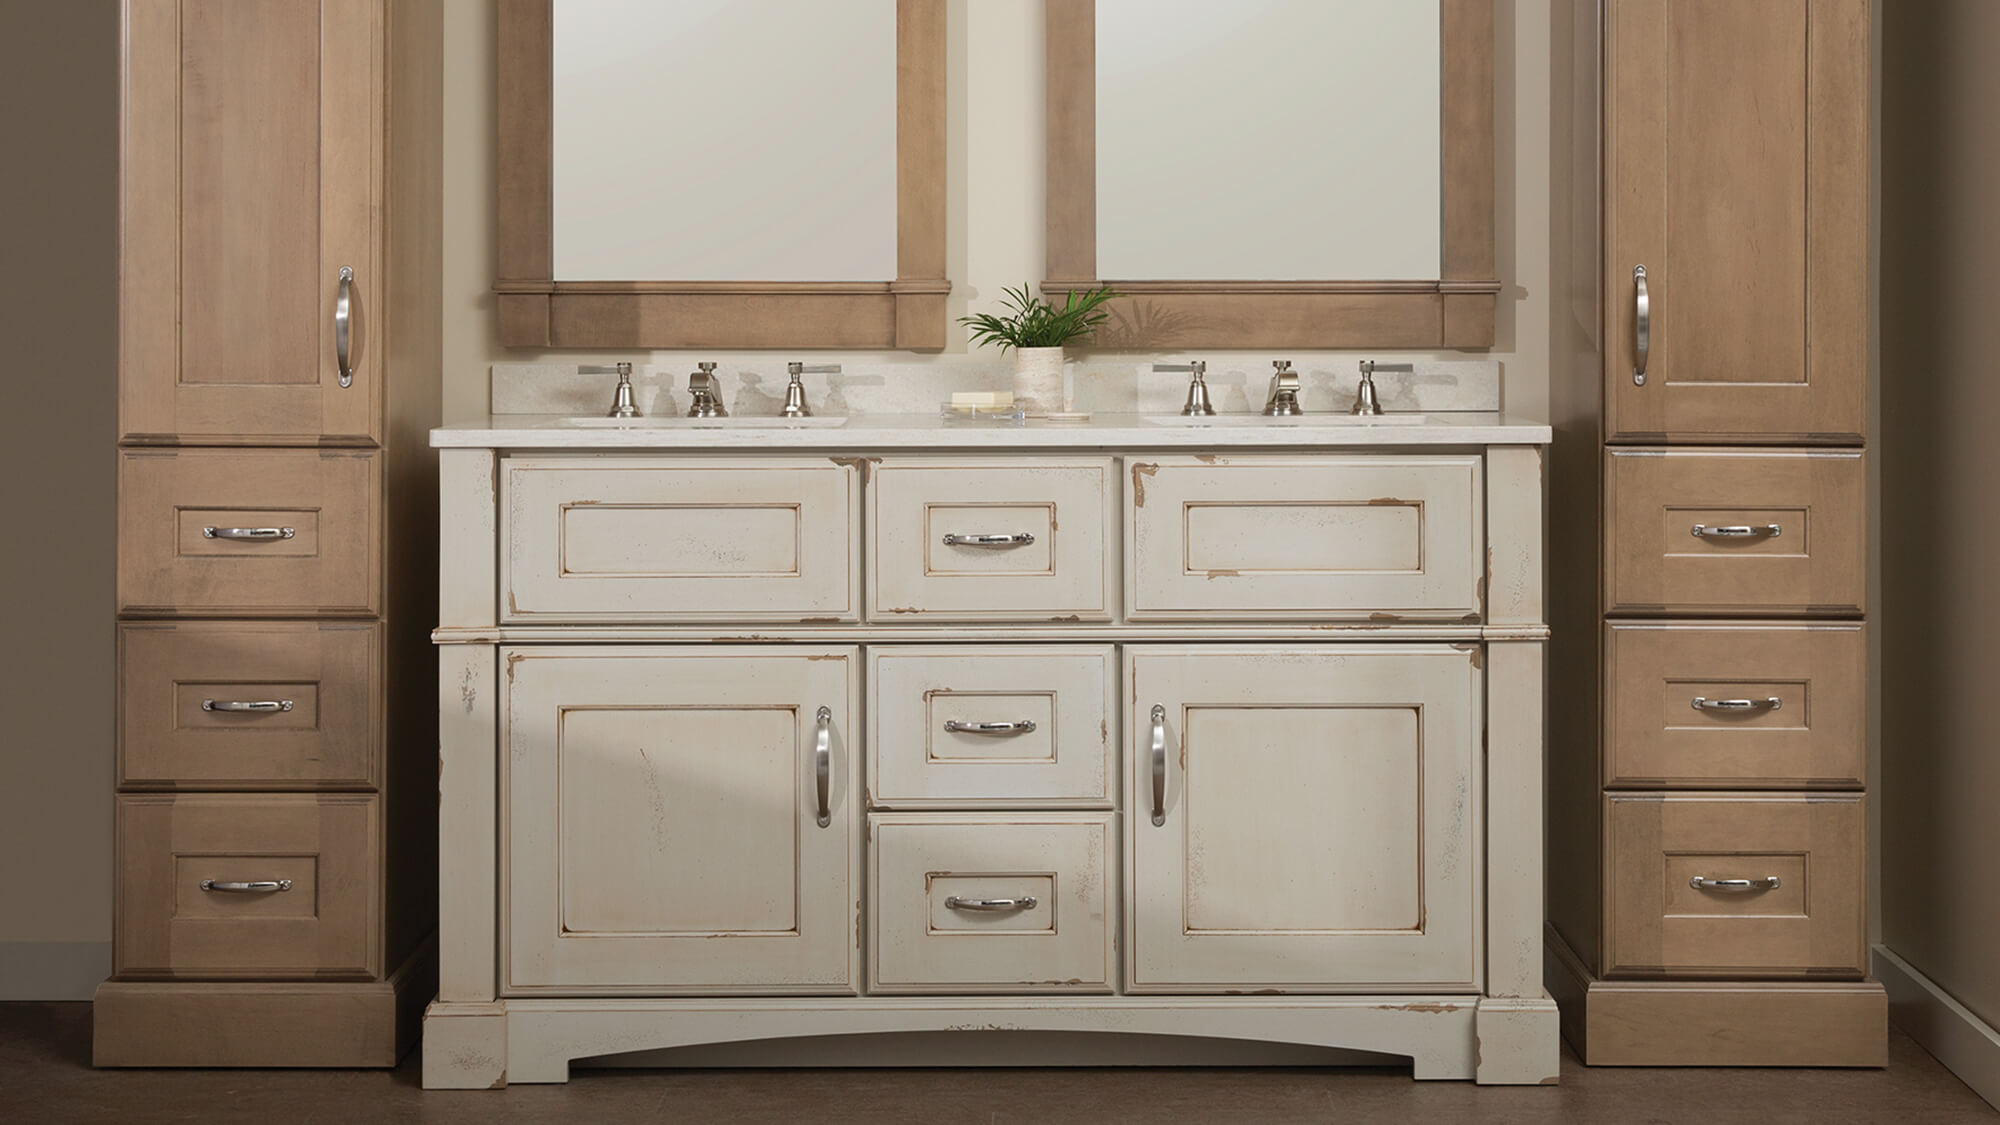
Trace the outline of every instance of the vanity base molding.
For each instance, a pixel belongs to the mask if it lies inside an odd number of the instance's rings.
[[[566,1083],[574,1059],[693,1045],[837,1035],[972,1031],[1087,1032],[1204,1037],[1354,1049],[1408,1056],[1417,1080],[1474,1080],[1482,1084],[1549,1084],[1557,1079],[1556,1006],[1552,999],[1499,999],[1474,996],[1372,995],[1348,997],[1169,998],[1099,997],[814,998],[642,1000],[620,999],[510,999],[487,1003],[433,1003],[427,1011],[423,1083],[426,1089],[485,1089],[520,1083]]]
[[[1887,1000],[1883,985],[1874,981],[1779,982],[1766,981],[1600,980],[1588,971],[1552,927],[1545,936],[1546,979],[1562,1008],[1562,1031],[1585,1064],[1594,1066],[1885,1067]]]
[[[422,1028],[423,1007],[437,991],[435,942],[427,944],[384,980],[353,982],[254,982],[106,981],[95,991],[93,1010],[93,1064],[102,1067],[394,1067],[416,1043]]]

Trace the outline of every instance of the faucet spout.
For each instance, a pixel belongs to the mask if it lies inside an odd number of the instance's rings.
[[[717,382],[714,375],[717,363],[705,361],[697,364],[698,371],[690,375],[688,388],[691,400],[687,416],[707,418],[726,417],[728,412],[719,398]]]
[[[1300,390],[1300,379],[1290,360],[1274,360],[1274,372],[1263,413],[1267,416],[1296,416],[1303,413],[1299,398]]]

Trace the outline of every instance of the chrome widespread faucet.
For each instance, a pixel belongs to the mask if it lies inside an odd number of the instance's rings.
[[[719,397],[719,390],[714,373],[717,366],[715,362],[704,361],[697,364],[698,371],[690,375],[688,387],[691,401],[687,417],[711,418],[726,417],[728,413]]]
[[[812,412],[806,402],[802,376],[807,373],[822,374],[836,374],[842,371],[840,364],[806,365],[800,362],[790,362],[786,365],[790,379],[786,389],[784,404],[780,412],[780,417],[810,417]]]
[[[614,394],[614,401],[606,416],[613,418],[636,418],[641,416],[636,404],[631,379],[633,364],[629,362],[619,362],[614,365],[580,365],[577,369],[580,374],[603,374],[616,373],[619,378]]]
[[[1274,372],[1263,414],[1267,416],[1296,416],[1303,413],[1299,398],[1300,390],[1300,379],[1290,360],[1273,360]]]
[[[1372,376],[1378,371],[1410,373],[1414,370],[1413,364],[1379,364],[1372,360],[1360,360],[1359,367],[1361,376],[1356,399],[1350,411],[1352,415],[1379,415],[1384,414]]]
[[[1205,381],[1206,361],[1196,360],[1186,364],[1153,364],[1151,370],[1156,373],[1190,373],[1191,377],[1186,400],[1180,414],[1184,416],[1210,416],[1217,413],[1211,403]]]

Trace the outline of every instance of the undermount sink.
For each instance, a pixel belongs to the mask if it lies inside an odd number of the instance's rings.
[[[1420,425],[1427,419],[1424,414],[1400,413],[1378,415],[1310,414],[1287,416],[1267,416],[1259,414],[1175,415],[1146,416],[1141,420],[1150,425],[1178,427],[1261,428],[1297,426],[1339,426]]]
[[[758,429],[831,428],[843,426],[847,420],[846,416],[814,416],[802,417],[754,416],[693,417],[670,415],[629,418],[599,417],[566,417],[553,420],[548,425],[559,428],[600,429]]]

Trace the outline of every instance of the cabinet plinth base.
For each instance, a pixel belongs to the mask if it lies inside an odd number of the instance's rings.
[[[1346,1048],[1407,1056],[1416,1079],[1476,1079],[1483,1083],[1546,1083],[1554,1080],[1558,1041],[1553,1000],[1499,1000],[1462,996],[1258,997],[1254,1002],[1220,998],[1077,997],[1026,996],[1005,998],[700,999],[512,999],[489,1003],[434,1003],[426,1014],[425,1088],[498,1088],[511,1083],[567,1082],[571,1060],[691,1045],[876,1033],[989,1031],[1086,1032],[1187,1036]]]
[[[434,942],[423,947],[386,980],[354,982],[107,981],[96,990],[93,1009],[93,1064],[102,1067],[394,1067],[417,1042],[423,1006],[436,991],[436,948]]]
[[[1548,985],[1561,1006],[1562,1031],[1584,1063],[1595,1066],[1883,1067],[1887,1056],[1887,999],[1882,985],[1873,981],[1785,982],[1763,981],[1608,981],[1593,976],[1551,928],[1545,943]]]

